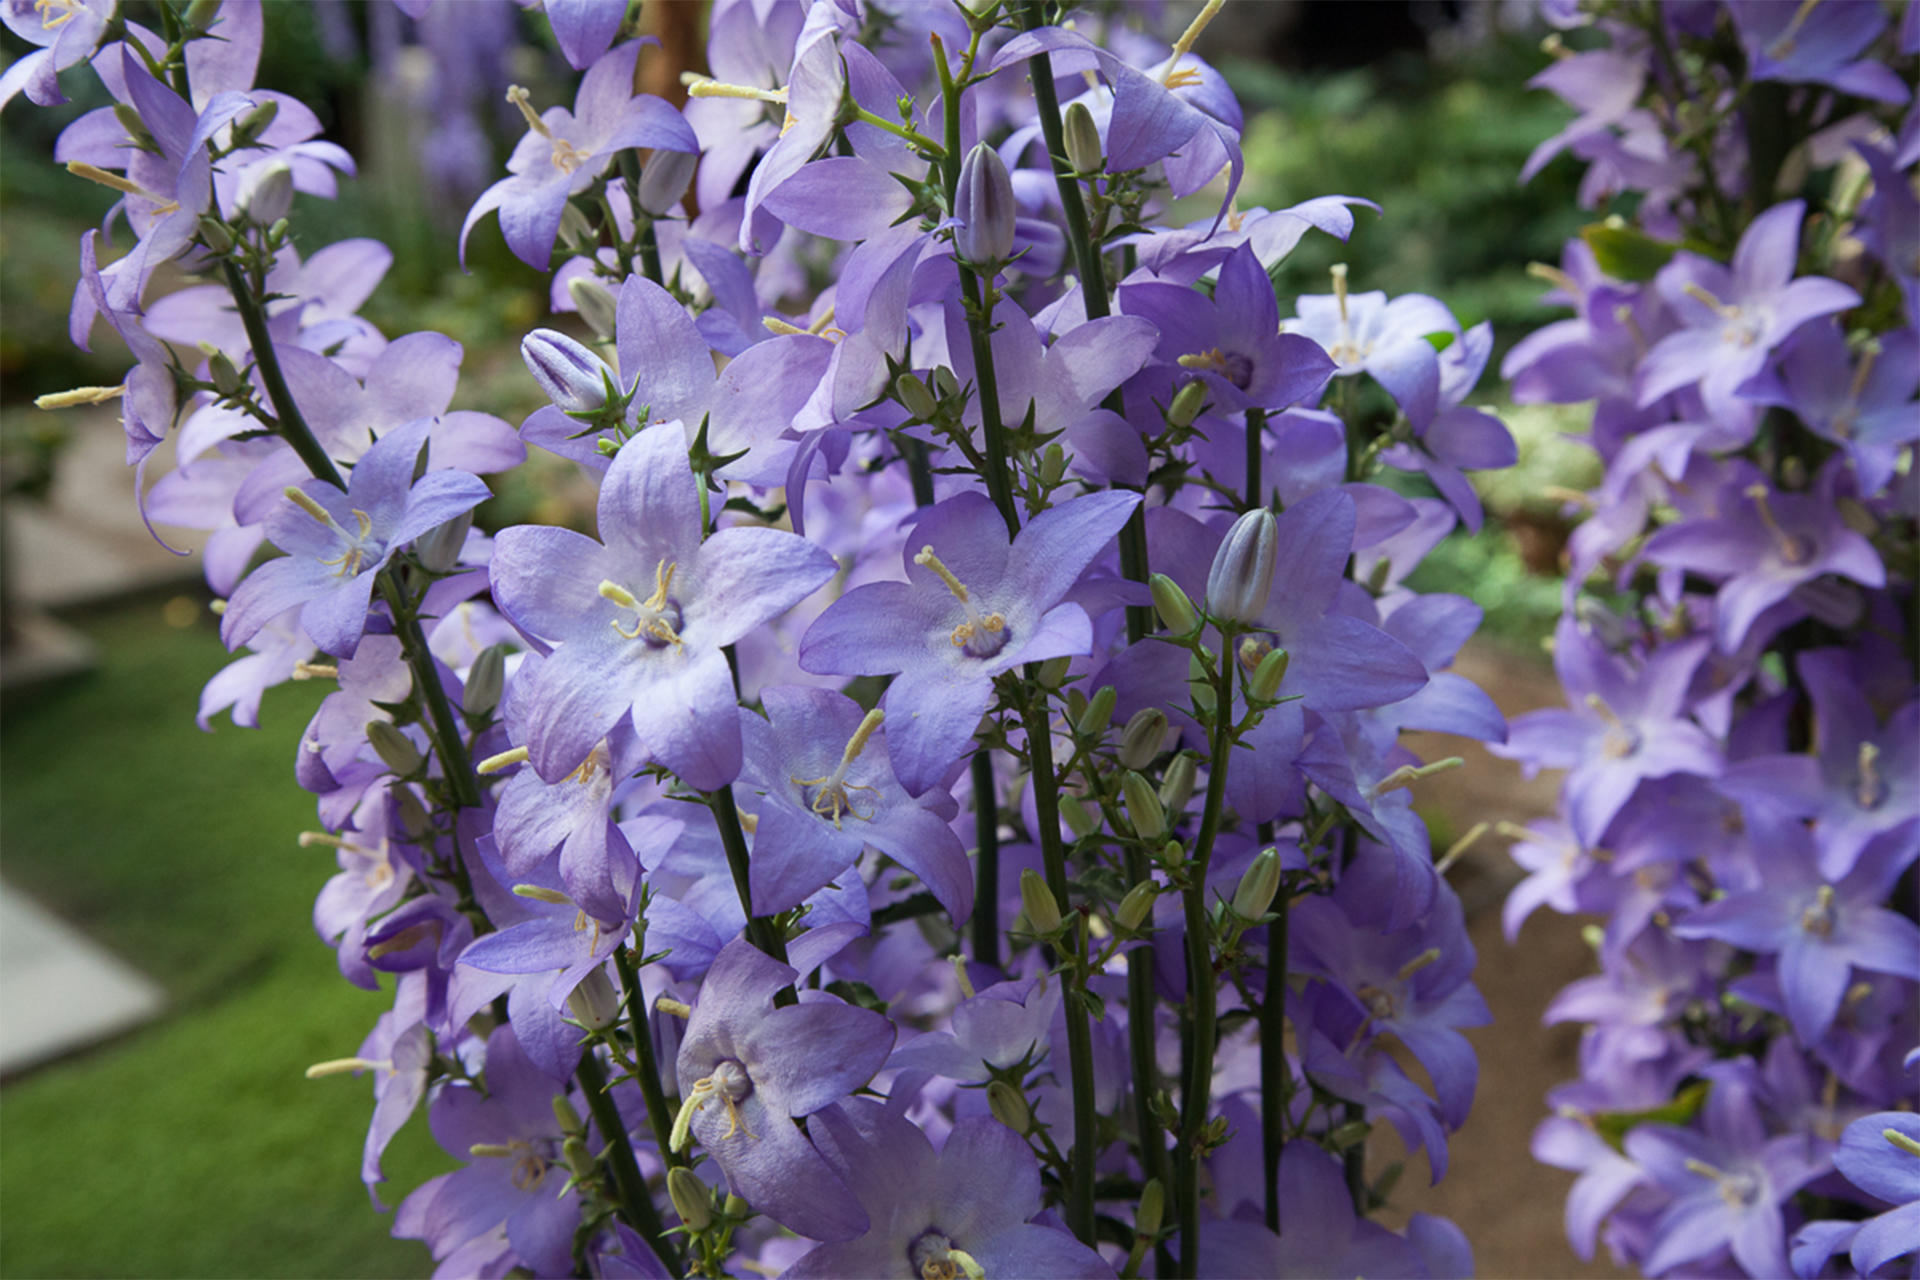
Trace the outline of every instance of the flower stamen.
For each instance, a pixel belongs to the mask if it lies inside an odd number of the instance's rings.
[[[967,620],[954,628],[950,635],[951,644],[976,657],[990,657],[1004,647],[1007,639],[1007,625],[1003,613],[992,612],[982,615],[971,599],[969,591],[927,545],[914,558],[915,564],[928,569],[941,579],[965,611]]]
[[[844,748],[840,763],[831,774],[811,779],[790,777],[790,781],[802,789],[817,788],[808,804],[811,811],[832,821],[836,829],[841,829],[841,815],[848,814],[862,821],[872,821],[873,812],[860,813],[851,792],[868,792],[878,798],[880,789],[871,785],[846,782],[847,772],[884,720],[884,712],[877,708],[868,712]]]

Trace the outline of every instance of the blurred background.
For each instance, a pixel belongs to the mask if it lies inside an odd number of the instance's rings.
[[[356,1172],[371,1099],[365,1079],[304,1080],[305,1065],[353,1053],[385,1003],[345,983],[307,923],[313,896],[335,868],[328,852],[295,845],[315,814],[290,777],[296,739],[325,690],[297,683],[270,691],[258,730],[194,727],[199,688],[227,662],[194,558],[174,557],[141,528],[113,411],[38,412],[35,395],[120,380],[130,359],[102,325],[90,357],[65,338],[80,233],[100,220],[112,197],[51,164],[58,130],[106,97],[79,72],[62,78],[75,102],[49,111],[16,102],[0,120],[0,687],[0,1203],[0,1272],[9,1275],[426,1275],[431,1261],[369,1206]],[[1366,5],[1235,0],[1199,47],[1231,80],[1247,113],[1245,207],[1276,207],[1332,192],[1378,200],[1347,245],[1309,237],[1281,270],[1280,296],[1328,292],[1328,266],[1348,262],[1353,288],[1437,294],[1466,325],[1491,319],[1499,345],[1477,402],[1500,414],[1520,442],[1521,465],[1484,481],[1488,526],[1432,555],[1414,585],[1469,595],[1488,618],[1461,665],[1512,714],[1558,701],[1541,646],[1557,615],[1564,528],[1553,491],[1594,482],[1579,413],[1504,404],[1493,371],[1512,342],[1550,318],[1526,264],[1552,260],[1579,223],[1572,166],[1561,160],[1524,189],[1514,179],[1531,147],[1565,123],[1565,109],[1525,85],[1546,59],[1515,5],[1386,0]],[[510,7],[441,2],[417,25],[388,4],[282,2],[273,5],[261,82],[307,101],[361,165],[336,202],[302,199],[295,225],[304,250],[354,235],[376,236],[395,249],[395,266],[362,312],[390,336],[436,328],[467,347],[458,408],[481,408],[516,422],[543,401],[517,356],[520,336],[546,318],[546,279],[511,258],[490,225],[474,236],[465,274],[455,264],[452,239],[473,196],[495,177],[524,125],[489,86],[528,83],[536,101],[562,101],[563,67],[538,22]],[[1569,1177],[1533,1164],[1526,1143],[1549,1086],[1574,1074],[1574,1032],[1538,1024],[1551,994],[1590,966],[1573,924],[1537,915],[1512,954],[1500,934],[1498,903],[1512,881],[1501,840],[1487,838],[1452,871],[1470,912],[1494,1025],[1473,1034],[1483,1071],[1475,1113],[1453,1145],[1454,1177],[1432,1189],[1420,1157],[1397,1185],[1393,1221],[1419,1209],[1453,1216],[1473,1240],[1483,1276],[1603,1275],[1568,1252],[1559,1221]],[[1464,754],[1470,766],[1422,785],[1437,848],[1483,819],[1519,821],[1551,810],[1554,780],[1531,783],[1469,742],[1420,744],[1422,755]],[[481,520],[577,522],[587,513],[573,468],[541,454],[504,486]],[[445,1162],[417,1123],[387,1153],[391,1205]],[[465,43],[469,84],[449,84],[429,50]],[[668,34],[701,46],[697,5],[666,6]],[[1377,1139],[1376,1168],[1404,1157],[1391,1136]]]

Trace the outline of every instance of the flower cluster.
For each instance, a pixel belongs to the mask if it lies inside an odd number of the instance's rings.
[[[372,1192],[392,1136],[419,1112],[457,1166],[404,1197],[394,1231],[430,1248],[442,1274],[816,1275],[1465,1274],[1472,1257],[1452,1225],[1419,1215],[1403,1233],[1372,1222],[1399,1171],[1366,1169],[1367,1134],[1384,1122],[1439,1175],[1476,1090],[1474,951],[1411,794],[1433,770],[1399,743],[1405,728],[1504,739],[1493,702],[1448,666],[1480,621],[1473,604],[1405,585],[1428,550],[1482,512],[1462,473],[1514,460],[1506,430],[1469,400],[1493,345],[1434,298],[1332,288],[1283,307],[1270,273],[1307,233],[1347,237],[1365,200],[1332,195],[1280,210],[1238,207],[1240,107],[1192,47],[1220,0],[1172,42],[1053,5],[721,0],[684,110],[637,91],[626,0],[547,0],[543,22],[581,82],[570,109],[501,84],[527,130],[458,236],[499,235],[529,267],[554,270],[555,325],[524,337],[525,366],[551,402],[519,426],[455,405],[462,348],[433,332],[389,338],[355,314],[392,256],[366,240],[296,252],[295,196],[326,197],[351,162],[298,101],[252,86],[266,18],[258,0],[162,2],[157,32],[99,0],[7,4],[6,21],[47,48],[6,77],[42,103],[86,60],[115,100],[62,135],[57,158],[118,192],[132,244],[112,262],[86,236],[73,336],[106,319],[139,361],[122,386],[49,397],[50,406],[118,398],[148,517],[209,532],[206,569],[236,661],[208,684],[199,713],[253,726],[266,691],[295,678],[337,684],[301,737],[295,768],[339,863],[313,914],[346,979],[393,1000],[356,1054],[313,1070],[370,1073],[376,1100],[361,1172]],[[576,463],[598,490],[593,529],[474,526],[487,475],[518,467],[530,446]],[[208,282],[148,298],[162,264]],[[429,37],[450,0],[402,0]],[[1175,200],[1200,193],[1197,221],[1169,224]]]
[[[1571,571],[1553,655],[1569,708],[1520,717],[1503,751],[1532,768],[1566,769],[1560,818],[1523,831],[1513,854],[1528,874],[1506,904],[1510,937],[1537,907],[1607,917],[1590,931],[1601,971],[1561,992],[1547,1018],[1584,1024],[1580,1078],[1552,1094],[1556,1114],[1536,1131],[1535,1156],[1580,1174],[1566,1206],[1567,1233],[1583,1257],[1603,1235],[1616,1259],[1652,1274],[1905,1274],[1915,1263],[1911,1212],[1876,1213],[1917,1196],[1911,1131],[1872,1113],[1920,1105],[1913,1047],[1920,1038],[1920,945],[1914,867],[1920,859],[1920,702],[1915,679],[1916,443],[1920,443],[1920,267],[1914,243],[1920,116],[1912,101],[1920,10],[1910,5],[1897,28],[1875,3],[1729,3],[1560,7],[1583,51],[1549,40],[1558,60],[1537,78],[1582,113],[1534,156],[1533,169],[1564,148],[1587,162],[1585,197],[1639,196],[1635,220],[1609,216],[1568,245],[1548,300],[1575,312],[1520,342],[1504,366],[1517,400],[1594,404],[1590,442],[1607,468],[1570,543]]]

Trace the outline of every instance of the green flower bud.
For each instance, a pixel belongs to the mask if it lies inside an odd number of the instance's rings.
[[[1067,463],[1067,457],[1063,448],[1058,442],[1048,443],[1042,454],[1040,469],[1040,479],[1043,485],[1050,488],[1062,484]]]
[[[1176,394],[1167,411],[1167,421],[1172,427],[1183,428],[1190,426],[1201,410],[1205,402],[1207,388],[1201,381],[1196,380],[1186,384]]]
[[[1211,715],[1215,708],[1217,700],[1210,663],[1212,655],[1209,650],[1204,659],[1200,653],[1189,654],[1189,689],[1194,703],[1204,714]]]
[[[1080,737],[1098,740],[1111,722],[1118,696],[1116,686],[1104,685],[1096,692],[1075,724],[1075,732]]]
[[[938,405],[931,392],[925,383],[911,372],[900,374],[892,387],[896,398],[916,421],[927,422],[936,416]]]
[[[468,511],[442,523],[416,539],[413,545],[415,555],[426,568],[435,572],[444,573],[451,571],[458,562],[473,521],[472,512]]]
[[[555,1094],[552,1099],[552,1109],[557,1123],[564,1134],[584,1134],[584,1124],[568,1098],[563,1094]]]
[[[209,377],[222,397],[230,397],[240,392],[244,386],[241,376],[231,361],[223,352],[216,351],[208,358]]]
[[[559,241],[564,244],[570,242],[585,245],[593,244],[597,239],[597,234],[586,213],[578,206],[570,202],[563,206],[558,235]]]
[[[193,0],[183,15],[183,24],[190,31],[204,33],[210,30],[221,7],[222,0]]]
[[[1063,140],[1068,162],[1077,174],[1090,175],[1102,172],[1105,164],[1098,128],[1089,110],[1084,103],[1076,101],[1069,106],[1063,117]]]
[[[389,787],[388,796],[398,809],[402,830],[415,841],[425,841],[433,836],[433,826],[430,814],[411,788],[403,786]]]
[[[277,100],[267,99],[242,115],[232,128],[231,139],[234,148],[248,147],[259,138],[278,116],[279,104]]]
[[[1031,867],[1021,872],[1020,893],[1023,907],[1033,931],[1039,935],[1047,935],[1059,930],[1062,922],[1060,908],[1053,894],[1039,874]]]
[[[1155,573],[1150,576],[1149,584],[1153,605],[1162,623],[1169,631],[1178,636],[1188,636],[1198,629],[1198,616],[1188,596],[1172,579],[1161,573]]]
[[[1004,1080],[994,1080],[988,1084],[986,1092],[990,1110],[993,1116],[1016,1134],[1025,1135],[1031,1126],[1031,1109],[1024,1095]]]
[[[1041,664],[1038,674],[1038,679],[1041,686],[1047,689],[1057,689],[1064,683],[1070,667],[1071,659],[1065,655],[1047,660]]]
[[[602,1030],[618,1021],[620,1010],[620,997],[603,968],[596,968],[589,971],[567,998],[568,1011],[576,1021],[593,1030]]]
[[[1163,777],[1159,791],[1159,797],[1165,812],[1182,813],[1193,796],[1196,784],[1197,762],[1192,754],[1182,753],[1173,759]]]
[[[130,141],[141,150],[156,154],[161,153],[158,144],[135,108],[128,103],[116,103],[113,109],[116,119],[125,131]]]
[[[563,1157],[574,1179],[581,1182],[589,1182],[595,1175],[595,1166],[593,1158],[584,1139],[576,1134],[565,1139],[562,1147]]]
[[[1149,707],[1136,712],[1129,720],[1122,733],[1119,750],[1120,762],[1130,769],[1143,769],[1159,754],[1165,739],[1168,723],[1167,717],[1159,708]]]
[[[1099,821],[1074,795],[1062,793],[1059,797],[1058,804],[1061,817],[1077,837],[1084,838],[1097,832],[1100,827]]]
[[[476,717],[490,714],[498,705],[504,682],[504,663],[507,652],[507,645],[497,644],[482,651],[469,670],[464,690],[463,707],[467,715]]]
[[[1156,1178],[1148,1181],[1143,1188],[1136,1216],[1136,1232],[1141,1236],[1149,1238],[1157,1236],[1163,1221],[1164,1211],[1164,1190],[1160,1181]]]
[[[712,1222],[713,1196],[711,1190],[688,1167],[677,1165],[668,1170],[667,1181],[669,1195],[675,1211],[685,1225],[694,1232],[704,1231]]]
[[[1279,884],[1281,868],[1277,849],[1267,847],[1255,857],[1244,872],[1232,900],[1232,911],[1243,920],[1254,920],[1265,914],[1275,898]]]
[[[614,338],[617,304],[613,294],[599,281],[587,276],[578,276],[568,283],[568,292],[583,321],[604,341]]]
[[[1143,880],[1127,892],[1116,912],[1116,920],[1124,929],[1137,930],[1147,920],[1158,893],[1158,886],[1152,880]]]
[[[935,392],[944,400],[959,395],[960,388],[957,378],[951,369],[945,366],[938,366],[932,372],[932,385]]]
[[[1286,649],[1272,649],[1261,658],[1249,683],[1249,694],[1255,700],[1269,702],[1275,699],[1289,667],[1290,655]]]
[[[412,776],[424,766],[424,760],[419,751],[400,729],[387,720],[371,720],[365,726],[366,737],[382,760],[393,773],[402,777]]]
[[[233,236],[223,222],[211,215],[203,215],[199,220],[199,233],[201,238],[214,254],[224,254],[230,252],[234,244]]]
[[[1136,833],[1142,838],[1149,841],[1157,840],[1166,833],[1165,813],[1160,800],[1153,788],[1141,774],[1130,770],[1122,776],[1122,791],[1127,815]]]
[[[1358,1145],[1366,1140],[1370,1133],[1370,1125],[1363,1121],[1356,1120],[1345,1123],[1333,1129],[1328,1136],[1330,1142],[1337,1150],[1345,1150]]]

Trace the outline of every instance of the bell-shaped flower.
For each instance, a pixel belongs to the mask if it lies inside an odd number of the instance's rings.
[[[1232,1219],[1205,1223],[1201,1231],[1197,1275],[1263,1276],[1289,1280],[1338,1275],[1389,1277],[1427,1275],[1424,1260],[1408,1240],[1357,1214],[1339,1160],[1314,1142],[1297,1139],[1281,1148],[1277,1171],[1284,1236],[1275,1234],[1258,1221]]]
[[[851,868],[866,848],[875,848],[919,876],[958,923],[972,914],[973,880],[964,847],[949,823],[958,810],[951,796],[936,788],[910,799],[894,777],[884,743],[883,712],[864,713],[852,699],[830,690],[782,685],[761,691],[766,720],[746,713],[741,720],[746,759],[736,791],[742,808],[757,815],[749,874],[755,914],[769,915],[793,908]]]
[[[732,1191],[759,1212],[798,1233],[824,1240],[848,1240],[868,1231],[871,1222],[852,1191],[792,1120],[816,1114],[866,1084],[884,1063],[896,1037],[893,1024],[883,1015],[809,990],[798,1003],[776,1008],[773,996],[798,978],[797,970],[768,958],[742,938],[725,946],[708,972],[683,1035],[675,1069],[683,1105],[675,1125],[675,1142],[684,1142],[689,1131],[720,1166]]]
[[[1139,495],[1109,491],[1079,497],[1034,517],[1008,545],[1004,522],[990,500],[976,492],[961,493],[925,511],[905,547],[907,581],[872,582],[843,595],[817,619],[800,644],[800,666],[816,673],[895,675],[883,702],[888,718],[888,747],[895,774],[911,796],[928,791],[967,750],[980,719],[992,702],[994,677],[1028,662],[1091,651],[1093,627],[1081,605],[1063,601],[1087,566],[1106,549],[1139,501]]]
[[[1875,495],[1893,478],[1903,448],[1920,441],[1920,406],[1914,402],[1920,387],[1920,335],[1908,328],[1879,335],[1854,359],[1837,324],[1823,323],[1803,326],[1786,347],[1776,373],[1770,369],[1742,388],[1742,395],[1759,403],[1789,408],[1811,432],[1844,447],[1854,462],[1862,495]]]
[[[1026,1140],[992,1117],[974,1116],[955,1125],[938,1153],[921,1128],[895,1110],[869,1099],[851,1099],[815,1117],[816,1145],[863,1206],[872,1228],[855,1238],[821,1244],[786,1270],[784,1280],[857,1276],[1042,1276],[1089,1280],[1114,1274],[1104,1259],[1063,1230],[1031,1221],[1040,1213],[1043,1199],[1039,1168]]]
[[[1388,391],[1417,431],[1425,429],[1438,409],[1441,386],[1441,364],[1429,334],[1459,335],[1458,323],[1442,302],[1426,295],[1408,294],[1389,300],[1383,291],[1349,294],[1344,265],[1334,271],[1334,294],[1301,296],[1297,300],[1298,316],[1285,324],[1289,333],[1307,336],[1320,345],[1336,364],[1336,377],[1368,373]]]
[[[536,114],[525,90],[515,86],[507,97],[525,116],[529,129],[507,161],[510,176],[490,186],[476,201],[463,223],[460,240],[462,261],[468,234],[483,216],[498,209],[504,237],[517,258],[540,270],[546,268],[568,198],[588,190],[622,149],[645,148],[698,152],[698,140],[682,115],[661,98],[633,93],[634,69],[640,44],[632,40],[603,55],[583,77],[572,111],[556,106]]]
[[[1728,8],[1747,58],[1747,73],[1751,80],[1824,85],[1851,96],[1898,105],[1910,99],[1910,89],[1892,68],[1866,54],[1887,24],[1887,13],[1877,4],[1851,0],[1812,5],[1775,4],[1765,0],[1729,0]]]
[[[479,478],[453,470],[430,472],[413,482],[416,463],[431,424],[419,421],[383,437],[353,469],[345,492],[317,479],[291,489],[267,517],[267,536],[289,555],[266,563],[246,578],[235,592],[222,619],[222,638],[231,650],[248,641],[279,614],[299,604],[301,625],[323,651],[342,657],[352,656],[365,629],[375,577],[399,550],[423,533],[480,505],[491,493]]]
[[[726,527],[703,541],[697,485],[678,429],[646,431],[623,447],[605,476],[597,508],[601,542],[562,528],[519,526],[497,537],[489,575],[498,604],[516,625],[556,647],[530,681],[527,741],[531,762],[542,778],[556,782],[574,771],[622,718],[631,715],[634,730],[651,755],[692,787],[706,791],[732,782],[741,766],[741,739],[730,672],[723,648],[787,610],[834,576],[833,557],[792,533],[760,527]]]
[[[16,59],[0,77],[0,108],[22,91],[37,106],[57,106],[67,102],[58,85],[57,74],[90,57],[116,13],[119,0],[6,0],[0,7],[0,19],[12,33],[37,49]]]

